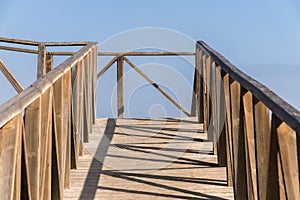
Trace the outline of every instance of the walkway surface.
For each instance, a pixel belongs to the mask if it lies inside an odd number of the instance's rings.
[[[93,128],[93,132],[90,136],[90,142],[84,145],[84,156],[80,157],[78,169],[71,171],[71,189],[65,189],[64,196],[65,199],[135,199],[233,199],[233,188],[226,185],[226,171],[225,167],[217,167],[217,157],[212,154],[212,143],[206,141],[206,135],[202,131],[202,125],[196,123],[196,118],[170,119],[110,119],[104,118],[97,120],[96,124]]]

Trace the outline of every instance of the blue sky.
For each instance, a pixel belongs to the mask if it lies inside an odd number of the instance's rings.
[[[165,0],[137,1],[133,0],[123,1],[119,0],[103,1],[56,0],[50,1],[26,0],[2,0],[0,4],[0,36],[7,37],[29,39],[44,41],[61,41],[88,40],[101,42],[114,35],[127,30],[145,27],[160,27],[178,31],[196,40],[203,40],[220,52],[238,67],[260,81],[265,84],[297,108],[300,109],[300,96],[298,87],[300,82],[300,2],[295,0],[254,0],[250,1],[234,0],[223,1],[219,0]],[[21,57],[17,60],[4,53],[0,51],[0,56],[12,70],[25,86],[34,80],[36,68],[34,62],[36,58],[27,55],[13,54]],[[0,102],[3,103],[4,99],[13,95],[9,86],[5,86],[5,81],[0,81]],[[156,94],[152,93],[154,99],[159,98]],[[166,106],[167,102],[157,102]],[[146,63],[142,61],[135,60],[141,64]],[[107,76],[114,76],[112,71]],[[173,109],[166,107],[167,111]],[[189,79],[190,75],[184,76]],[[4,78],[0,74],[0,79]]]

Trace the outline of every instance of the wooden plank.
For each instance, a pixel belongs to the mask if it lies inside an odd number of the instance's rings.
[[[37,54],[38,54],[38,51],[36,50],[30,49],[20,48],[12,47],[4,46],[0,46],[0,50],[12,51],[24,53]]]
[[[63,77],[63,97],[64,103],[63,101],[64,107],[64,115],[63,119],[64,129],[64,142],[63,140],[64,145],[65,165],[65,173],[64,171],[65,177],[64,181],[65,179],[64,187],[68,188],[69,186],[70,188],[70,179],[71,159],[71,149],[70,151],[71,145],[70,143],[71,141],[71,94],[72,87],[71,86],[71,70],[67,71]]]
[[[39,193],[40,179],[40,168],[41,164],[40,161],[41,155],[40,157],[41,147],[41,98],[38,98],[31,104],[26,108],[25,113],[25,136],[26,150],[25,148],[27,158],[28,166],[29,179],[30,191],[30,195],[32,199],[39,199],[40,195]]]
[[[210,91],[211,97],[211,120],[210,125],[212,133],[213,141],[214,145],[213,146],[213,152],[216,156],[218,153],[218,141],[220,133],[219,131],[218,122],[218,114],[219,116],[218,110],[218,106],[219,104],[217,96],[216,73],[217,67],[215,62],[212,62],[211,69],[211,79],[210,83],[211,93]],[[210,135],[209,132],[208,134]]]
[[[167,120],[163,119],[117,119],[117,122],[112,122],[116,119],[97,119],[94,131],[91,136],[93,142],[89,143],[86,147],[87,154],[83,157],[79,157],[79,169],[71,171],[71,188],[65,190],[63,199],[150,199],[233,199],[233,188],[226,185],[226,168],[217,166],[217,157],[214,155],[206,155],[207,150],[212,148],[212,143],[206,141],[206,134],[200,134],[194,130],[202,131],[202,125],[199,125],[197,117],[192,118],[172,119]],[[147,132],[156,126],[161,133],[170,134],[174,136],[159,138],[150,137],[154,134]],[[124,129],[130,123],[132,128]],[[149,137],[143,137],[133,136],[137,134],[140,136],[151,136]],[[116,134],[122,131],[125,135]],[[178,131],[171,131],[178,127]],[[187,146],[182,142],[188,142]],[[189,139],[194,136],[195,140]],[[180,138],[185,135],[187,138]],[[183,139],[178,141],[179,138]]]
[[[51,155],[52,149],[52,107],[53,101],[52,103],[53,98],[52,93],[52,88],[50,88],[42,95],[41,102],[41,135],[40,162],[40,180],[39,191],[40,199],[51,199],[51,167],[52,153]]]
[[[63,186],[61,170],[61,166],[62,164],[60,160],[59,149],[59,139],[57,131],[58,132],[56,119],[57,119],[56,113],[56,109],[54,96],[53,95],[52,114],[52,125],[53,123],[52,129],[53,127],[52,136],[52,156],[51,175],[51,198],[54,199],[62,199],[63,195]]]
[[[208,137],[208,140],[213,142],[214,138],[211,129],[213,128],[212,117],[212,103],[211,98],[212,98],[211,94],[212,90],[211,86],[212,66],[212,60],[210,56],[207,56],[205,61],[206,75],[206,88],[207,88],[206,92],[206,96],[207,114],[207,118],[206,125]]]
[[[232,129],[231,110],[231,100],[230,95],[231,97],[230,90],[230,78],[228,74],[224,74],[223,72],[224,72],[222,69],[221,75],[223,80],[224,86],[225,99],[226,113],[226,120],[225,124],[226,134],[226,149],[227,165],[226,170],[227,168],[227,182],[228,186],[233,186],[233,154],[232,135]]]
[[[38,46],[40,43],[36,41],[26,40],[22,40],[18,39],[8,38],[0,37],[0,42],[12,43],[17,44],[29,45],[34,46]]]
[[[77,167],[77,162],[79,154],[79,129],[80,131],[79,124],[80,126],[79,119],[80,115],[79,114],[79,87],[78,82],[79,84],[78,73],[78,65],[77,65],[71,70],[72,76],[72,109],[71,116],[72,114],[71,121],[72,119],[71,126],[72,124],[71,131],[72,129],[71,136],[71,142],[72,140],[71,147],[71,165],[72,169],[76,169]]]
[[[6,199],[11,199],[15,198],[20,197],[20,174],[21,170],[20,165],[20,150],[21,146],[20,144],[21,136],[20,127],[22,127],[22,114],[20,113],[14,118],[8,122],[5,126],[0,128],[0,175],[1,179],[0,182],[0,186],[1,198]]]
[[[255,142],[254,125],[254,121],[253,100],[251,92],[248,91],[243,94],[243,106],[245,118],[245,135],[246,157],[247,179],[247,183],[248,199],[258,200],[257,187],[257,179],[256,174],[257,176],[256,167],[256,161]]]
[[[195,52],[98,52],[98,56],[194,56],[195,54]]]
[[[257,159],[256,163],[257,167],[258,194],[258,199],[276,199],[278,196],[276,187],[277,179],[276,174],[274,175],[275,172],[274,167],[276,167],[277,163],[275,160],[276,158],[276,149],[274,148],[275,144],[275,134],[271,134],[270,119],[269,109],[260,101],[254,98],[253,102],[254,106],[254,119],[256,150],[256,155]]]
[[[56,81],[53,86],[53,92],[55,112],[54,114],[55,118],[55,137],[57,145],[58,167],[59,165],[60,183],[59,181],[61,191],[63,190],[65,182],[65,153],[67,153],[63,150],[65,149],[64,143],[65,129],[64,118],[65,114],[64,95],[63,97],[64,86],[63,77],[62,77]]]
[[[225,95],[224,86],[221,73],[222,71],[220,66],[217,66],[216,71],[216,83],[217,109],[217,130],[218,136],[217,140],[218,150],[218,162],[219,166],[221,166],[225,167],[227,162],[227,157],[226,150],[227,152],[226,145],[226,132],[225,128],[226,118],[226,112]]]
[[[18,81],[9,69],[1,59],[0,60],[0,70],[19,94],[21,92],[24,90],[20,83]]]
[[[23,124],[23,119],[22,114],[21,114],[17,116],[18,120],[17,138],[16,155],[16,162],[15,175],[14,188],[14,192],[13,199],[21,199],[21,183],[22,179],[21,175],[22,165],[22,142]]]
[[[38,50],[39,54],[38,52],[37,70],[37,79],[38,79],[44,75],[46,74],[46,46],[44,45],[39,45]]]
[[[188,116],[190,116],[190,113],[189,113],[178,103],[169,95],[157,84],[144,73],[134,64],[127,58],[125,56],[123,59],[135,70],[144,78],[154,87],[170,101],[179,109],[185,114]]]
[[[234,184],[235,198],[240,199],[247,199],[246,173],[245,158],[244,132],[244,119],[241,108],[242,108],[243,104],[241,100],[241,87],[239,83],[234,80],[230,85],[231,110],[232,126],[233,153],[234,180]]]
[[[53,56],[51,55],[46,55],[45,68],[45,72],[47,73],[51,71],[51,69],[52,71],[54,67]]]
[[[124,118],[124,65],[123,56],[119,56],[117,60],[117,108],[118,118]]]
[[[297,147],[297,135],[295,131],[290,128],[287,124],[282,122],[277,118],[277,122],[278,126],[277,129],[277,133],[279,148],[279,155],[282,172],[282,178],[284,182],[284,187],[287,200],[288,199],[300,199],[299,188],[299,169],[298,162],[297,149],[299,146]]]
[[[203,70],[203,52],[204,51],[200,50],[198,58],[199,59],[198,66],[198,77],[199,77],[197,81],[197,92],[198,110],[198,119],[199,123],[204,123],[204,86],[203,75],[204,77]]]
[[[208,114],[207,97],[208,99],[207,94],[207,74],[206,59],[207,55],[205,54],[203,54],[202,59],[203,64],[202,62],[203,69],[202,67],[203,77],[203,90],[204,88],[203,95],[203,99],[204,103],[203,104],[204,116],[203,127],[204,133],[207,133],[208,127]]]

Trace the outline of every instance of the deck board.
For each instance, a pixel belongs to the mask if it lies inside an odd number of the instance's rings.
[[[103,118],[97,120],[93,128],[93,132],[90,136],[90,142],[84,145],[84,156],[79,158],[78,169],[71,171],[71,187],[64,190],[64,199],[233,199],[233,188],[226,186],[226,168],[217,166],[217,157],[212,154],[212,143],[206,141],[206,135],[202,131],[202,125],[196,123],[196,118],[170,119],[109,119]]]

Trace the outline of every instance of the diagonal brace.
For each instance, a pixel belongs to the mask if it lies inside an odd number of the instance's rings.
[[[161,93],[170,101],[179,109],[188,116],[190,116],[190,113],[188,112],[178,103],[169,95],[157,84],[151,79],[141,70],[126,57],[125,58],[125,55],[123,59],[135,70],[144,78],[152,85]]]

